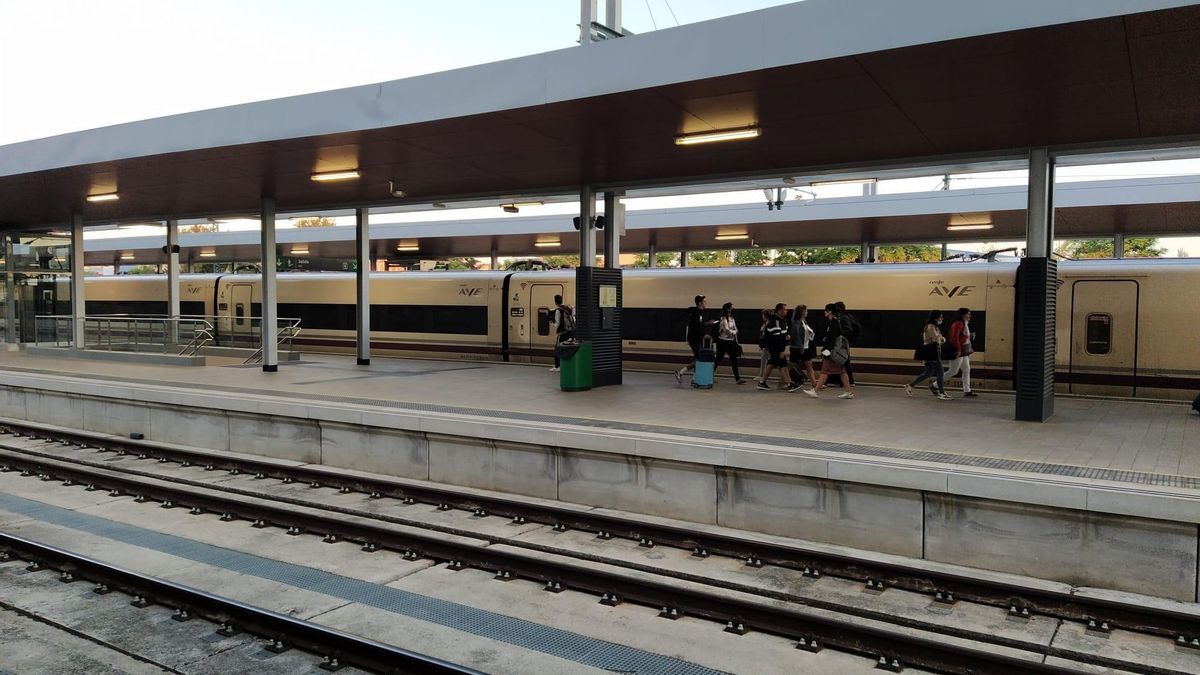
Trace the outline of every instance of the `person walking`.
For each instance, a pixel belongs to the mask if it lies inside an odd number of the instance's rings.
[[[694,297],[694,305],[689,310],[689,317],[684,339],[688,343],[693,355],[693,361],[675,373],[677,381],[681,383],[684,375],[693,369],[701,348],[707,327],[703,313],[706,308],[706,296],[699,294]]]
[[[764,333],[765,337],[765,345],[769,355],[768,362],[757,388],[761,390],[770,390],[769,380],[773,370],[778,368],[780,375],[780,386],[785,388],[790,386],[787,363],[783,356],[784,351],[788,344],[789,327],[786,317],[786,303],[777,303],[775,310],[768,319]]]
[[[969,324],[971,316],[970,308],[958,308],[957,313],[957,319],[951,324],[949,334],[949,342],[952,346],[955,355],[944,375],[945,380],[949,380],[961,371],[963,393],[964,397],[977,397],[971,386],[971,374],[970,357],[973,352],[972,337]]]
[[[823,357],[820,376],[812,389],[800,389],[804,394],[813,398],[819,398],[818,391],[824,388],[829,376],[837,374],[842,384],[844,392],[837,396],[842,399],[853,399],[855,395],[848,377],[842,366],[849,358],[849,343],[842,330],[842,322],[838,321],[836,315],[837,306],[833,303],[825,305],[825,316],[827,323],[827,329],[823,340],[821,353]]]
[[[904,386],[906,396],[913,397],[913,388],[928,378],[935,377],[936,384],[937,398],[944,400],[952,400],[945,392],[944,383],[944,371],[940,353],[943,344],[945,340],[941,332],[940,327],[943,322],[943,313],[939,310],[932,310],[922,333],[922,346],[917,350],[917,354],[924,362],[924,370],[911,382]]]
[[[742,351],[738,338],[738,328],[733,313],[733,306],[732,302],[725,302],[721,309],[721,316],[718,321],[718,332],[716,344],[716,352],[714,369],[720,365],[724,357],[728,355],[733,375],[737,384],[743,384],[747,381],[740,377],[738,361]]]
[[[815,356],[815,331],[807,324],[807,305],[799,304],[793,312],[790,327],[790,335],[791,343],[789,351],[789,360],[794,371],[791,385],[788,391],[793,391],[801,386],[800,375],[806,376],[810,386],[815,386],[816,380],[811,361]]]
[[[761,312],[761,322],[759,332],[758,344],[760,351],[760,369],[756,378],[756,382],[765,382],[765,374],[769,359],[769,351],[767,345],[767,328],[770,321],[771,311],[764,308]]]
[[[573,336],[575,327],[575,320],[571,308],[563,303],[563,296],[555,294],[554,301],[556,306],[553,312],[552,320],[555,337],[555,345],[554,366],[550,368],[550,372],[558,372],[561,365],[557,347],[563,342]]]
[[[846,312],[846,307],[845,303],[841,301],[834,302],[835,308],[835,316],[839,322],[842,330],[843,335],[847,340],[848,346],[853,347],[859,339],[861,335],[861,326],[853,316]],[[852,360],[848,358],[842,366],[852,387],[855,385],[855,381]]]

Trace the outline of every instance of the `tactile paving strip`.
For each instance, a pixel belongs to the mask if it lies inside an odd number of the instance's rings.
[[[48,523],[107,538],[112,540],[357,603],[547,654],[599,669],[629,673],[661,673],[665,675],[722,675],[720,671],[687,661],[464,605],[299,565],[274,560],[150,530],[10,495],[0,494],[0,509]]]
[[[313,394],[301,392],[286,392],[281,398],[347,403],[425,412],[432,412],[534,422],[690,437],[705,441],[723,441],[759,444],[829,452],[928,462],[951,465],[1155,486],[1195,489],[1200,488],[1200,477],[1101,468],[928,451],[913,450],[780,436],[768,436],[707,430],[699,430],[658,425],[628,423],[605,420],[399,401]],[[215,390],[263,396],[271,396],[253,388],[145,380],[88,374],[88,379],[204,390],[209,393]],[[48,370],[14,368],[15,371],[62,375]]]

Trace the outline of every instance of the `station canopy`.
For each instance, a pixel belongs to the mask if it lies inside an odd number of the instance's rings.
[[[60,224],[77,211],[90,223],[256,213],[261,197],[274,197],[281,211],[561,194],[583,184],[631,188],[860,168],[935,158],[1020,157],[1028,147],[1135,147],[1163,143],[1200,143],[1200,2],[1143,0],[961,2],[957,0],[811,0],[580,47],[401,80],[141,121],[0,147],[0,226],[25,229]],[[758,137],[742,141],[679,145],[681,135],[736,129],[756,129]],[[357,180],[315,183],[314,173],[357,170]],[[116,192],[119,200],[90,203],[85,196]]]

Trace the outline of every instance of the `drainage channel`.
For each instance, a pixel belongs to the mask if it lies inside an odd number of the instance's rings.
[[[368,494],[373,497],[436,505],[442,508],[467,510],[477,514],[511,518],[515,523],[532,522],[595,533],[600,538],[625,538],[646,546],[664,545],[689,550],[697,557],[716,555],[738,558],[754,566],[771,565],[803,571],[806,576],[830,575],[883,588],[896,588],[929,595],[934,602],[966,601],[1006,608],[1014,620],[1026,619],[1034,614],[1081,622],[1100,630],[1122,629],[1166,637],[1179,643],[1200,645],[1200,623],[1193,614],[1159,606],[1146,606],[1104,598],[1082,597],[1066,592],[1034,588],[961,574],[870,560],[792,545],[776,544],[618,516],[536,504],[516,498],[484,496],[448,487],[343,475],[329,468],[311,465],[281,467],[279,463],[164,446],[145,441],[136,441],[8,423],[0,427],[2,433],[167,461],[225,471]],[[455,531],[464,537],[478,535]]]
[[[137,500],[219,514],[226,520],[245,519],[260,527],[284,527],[292,534],[313,533],[330,541],[344,540],[360,544],[367,551],[386,549],[402,552],[408,558],[426,558],[445,563],[451,571],[472,567],[493,573],[499,580],[522,578],[540,582],[548,592],[571,590],[597,595],[607,604],[627,602],[658,608],[667,619],[687,615],[719,622],[730,632],[762,631],[795,640],[797,647],[812,651],[829,648],[870,657],[884,669],[919,668],[942,673],[1064,673],[1077,671],[999,653],[989,644],[974,646],[894,628],[877,626],[799,608],[783,607],[760,598],[744,598],[695,584],[681,584],[570,560],[553,559],[520,551],[502,550],[438,533],[345,517],[311,508],[299,508],[254,498],[236,498],[210,489],[188,487],[152,479],[138,479],[109,470],[5,452],[0,453],[0,469],[21,469],[24,474],[122,495],[132,495]],[[1079,659],[1079,654],[1061,653],[1062,658]]]
[[[323,657],[320,668],[335,672],[348,665],[372,672],[424,675],[477,674],[475,670],[329,628],[99,561],[62,549],[0,531],[0,561],[8,561],[15,557],[29,562],[28,571],[51,569],[59,571],[61,581],[68,583],[87,580],[96,584],[94,592],[102,595],[118,590],[132,597],[131,605],[141,608],[153,603],[174,609],[173,620],[186,621],[199,617],[219,625],[217,633],[227,638],[245,631],[267,639],[269,651],[281,652],[294,647]]]

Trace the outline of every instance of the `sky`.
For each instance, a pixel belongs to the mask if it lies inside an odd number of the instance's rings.
[[[396,79],[570,47],[577,43],[580,2],[576,0],[168,0],[0,0],[0,145],[84,129],[183,112]],[[623,4],[624,26],[636,34],[782,4],[787,0],[627,0]]]

